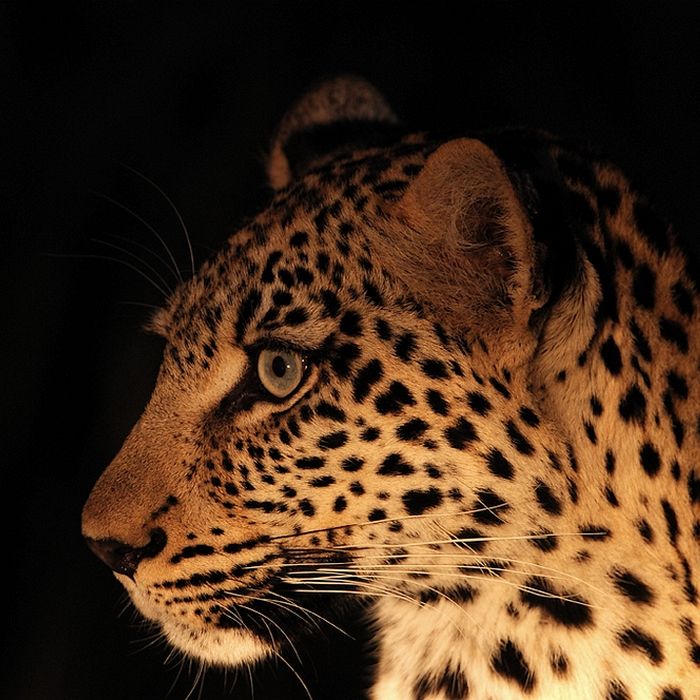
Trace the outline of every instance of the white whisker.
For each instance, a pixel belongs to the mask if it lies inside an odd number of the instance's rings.
[[[189,253],[192,276],[195,274],[195,264],[193,250],[189,233],[183,219],[174,203],[162,188],[145,175],[127,164],[121,164],[126,168],[152,186],[165,200],[169,204],[178,220],[184,234]]]

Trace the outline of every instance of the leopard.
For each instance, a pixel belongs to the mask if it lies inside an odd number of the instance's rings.
[[[377,655],[368,692],[371,700],[697,700],[700,696],[700,336],[698,272],[689,246],[618,166],[587,144],[529,128],[509,127],[454,134],[406,128],[381,92],[358,75],[341,75],[321,82],[303,94],[278,123],[265,164],[270,190],[268,206],[244,224],[153,315],[147,326],[166,343],[152,397],[117,455],[95,484],[81,515],[86,544],[114,573],[138,611],[181,653],[212,667],[243,668],[286,658],[291,644],[302,643],[343,601],[358,600]]]

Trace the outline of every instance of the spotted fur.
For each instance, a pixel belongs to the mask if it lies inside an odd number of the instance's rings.
[[[676,235],[612,163],[550,135],[509,130],[453,139],[404,132],[381,96],[359,79],[341,77],[310,92],[285,117],[272,148],[268,169],[275,192],[267,209],[240,230],[174,295],[150,325],[167,340],[163,363],[152,399],[121,450],[94,488],[83,514],[83,530],[94,551],[113,568],[139,610],[181,651],[207,662],[233,667],[284,654],[345,598],[364,596],[380,653],[371,695],[374,700],[456,698],[700,699],[700,390],[695,378],[700,360],[697,276]],[[276,399],[259,382],[256,360],[264,348],[285,348],[304,358],[304,373],[297,391]]]

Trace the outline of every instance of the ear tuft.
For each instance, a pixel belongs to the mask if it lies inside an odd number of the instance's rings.
[[[403,280],[415,295],[437,311],[443,323],[459,335],[468,331],[477,332],[487,341],[501,347],[519,345],[529,336],[533,313],[544,305],[547,296],[540,272],[540,253],[533,238],[531,223],[500,159],[483,142],[464,138],[445,143],[430,156],[422,170],[396,205],[394,223],[379,255],[389,262],[390,271]]]
[[[280,189],[299,176],[315,161],[336,150],[352,145],[371,146],[382,142],[395,134],[398,121],[393,111],[379,91],[362,78],[346,74],[324,82],[309,91],[287,112],[277,129],[267,162],[268,179],[273,189]]]

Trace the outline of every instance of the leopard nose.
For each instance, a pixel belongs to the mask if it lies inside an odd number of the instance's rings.
[[[136,570],[141,560],[154,557],[163,550],[167,542],[166,532],[161,528],[155,528],[149,532],[150,540],[145,546],[135,547],[115,539],[108,538],[104,539],[95,539],[85,536],[87,544],[93,553],[115,572],[125,575],[133,579]]]

